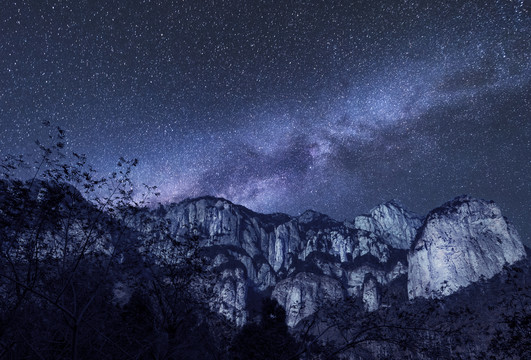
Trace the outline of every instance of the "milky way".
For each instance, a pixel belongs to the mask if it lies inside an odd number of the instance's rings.
[[[392,197],[421,214],[458,195],[467,194],[496,201],[529,242],[529,205],[531,201],[530,6],[520,1],[191,1],[4,1],[0,14],[0,154],[30,152],[34,140],[46,135],[41,123],[46,120],[67,130],[67,150],[86,153],[93,164],[103,172],[111,171],[119,156],[140,158],[135,181],[160,186],[163,202],[208,194],[227,198],[261,212],[285,212],[296,215],[309,207],[341,220],[349,219]]]

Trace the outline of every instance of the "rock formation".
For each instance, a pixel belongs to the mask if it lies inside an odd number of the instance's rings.
[[[501,271],[505,265],[511,264],[526,257],[526,252],[514,227],[503,217],[499,208],[495,203],[476,199],[466,196],[461,196],[445,204],[429,213],[413,244],[408,257],[408,294],[410,298],[421,297],[439,297],[448,295],[469,284],[477,281],[483,277],[488,279]]]
[[[379,308],[381,290],[401,275],[408,275],[408,293],[410,298],[445,296],[483,277],[489,278],[501,271],[504,265],[513,263],[525,257],[524,248],[515,230],[502,216],[500,210],[494,203],[465,197],[458,198],[429,213],[425,220],[393,201],[375,207],[366,215],[357,216],[352,222],[338,222],[325,215],[309,210],[297,217],[280,214],[260,214],[220,198],[204,197],[158,208],[156,215],[168,220],[173,238],[195,236],[209,260],[210,270],[218,276],[214,286],[215,297],[211,307],[240,325],[248,320],[247,307],[249,288],[255,293],[274,297],[286,309],[288,325],[294,326],[302,319],[311,314],[324,302],[337,300],[348,296],[361,297],[368,312]]]
[[[405,250],[401,250],[409,245],[420,222],[420,217],[404,209],[394,202],[383,204],[372,210],[369,215],[356,218],[354,222],[338,222],[325,215],[309,210],[297,217],[280,214],[259,214],[223,199],[211,197],[204,197],[166,206],[158,210],[158,215],[169,221],[173,237],[196,236],[209,257],[212,271],[219,276],[213,291],[217,296],[211,307],[239,324],[247,318],[245,312],[247,291],[242,287],[252,287],[255,293],[271,293],[286,308],[290,327],[314,312],[318,305],[325,301],[351,296],[361,296],[368,286],[375,287],[376,283],[364,284],[367,273],[379,285],[385,285],[407,271]],[[371,308],[377,307],[373,298]]]
[[[340,282],[328,276],[321,276],[311,273],[301,272],[294,276],[286,278],[278,283],[273,290],[272,297],[276,299],[286,310],[286,321],[289,326],[294,326],[301,320],[315,312],[319,307],[327,302],[336,301],[344,298],[344,291]]]

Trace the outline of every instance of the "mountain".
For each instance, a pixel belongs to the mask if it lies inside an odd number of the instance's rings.
[[[466,196],[461,196],[433,210],[429,213],[414,242],[408,256],[408,290],[410,298],[421,297],[437,297],[446,296],[471,283],[476,282],[483,278],[488,279],[501,272],[505,265],[514,263],[526,257],[526,252],[517,232],[509,221],[501,215],[501,211],[495,203],[477,199]]]
[[[379,291],[401,276],[406,275],[409,298],[446,296],[478,280],[491,277],[500,272],[505,265],[512,264],[524,258],[525,250],[514,228],[502,216],[500,210],[494,203],[463,196],[455,199],[430,212],[425,219],[405,209],[396,201],[390,201],[373,208],[368,214],[355,217],[353,221],[339,222],[317,212],[309,210],[296,217],[283,214],[260,214],[221,198],[202,197],[160,207],[157,211],[169,223],[174,238],[188,234],[196,235],[210,260],[211,270],[219,276],[214,288],[218,298],[212,304],[212,308],[242,326],[250,317],[252,294],[273,297],[287,310],[287,324],[294,327],[299,321],[312,314],[321,304],[351,297],[362,297],[367,309],[376,310],[379,306]]]
[[[369,231],[377,235],[388,245],[394,248],[408,250],[412,242],[416,235],[417,229],[422,225],[422,218],[414,213],[404,209],[402,205],[395,200],[391,200],[372,209],[368,215],[363,215],[356,217],[354,221],[355,227]]]
[[[332,358],[339,353],[350,359],[385,358],[486,358],[510,353],[513,358],[525,358],[531,316],[530,261],[516,231],[495,203],[461,195],[422,217],[409,211],[395,200],[378,205],[366,214],[341,222],[309,209],[296,217],[284,214],[261,214],[221,198],[208,196],[150,208],[125,206],[125,202],[89,201],[72,186],[38,181],[31,183],[2,181],[0,187],[0,342],[12,346],[6,350],[12,358],[32,357],[37,348],[41,358],[56,358],[83,350],[86,358],[149,358],[163,355],[169,358],[231,358],[231,344],[253,349],[246,339],[254,339],[267,349],[269,338],[261,338],[262,333],[286,346],[287,353]],[[289,329],[290,335],[275,336],[275,329]],[[31,348],[23,346],[31,337]]]
[[[291,326],[310,314],[323,302],[361,295],[365,287],[366,275],[370,273],[380,285],[385,285],[407,271],[406,251],[421,223],[420,217],[404,209],[394,201],[378,206],[367,215],[357,217],[353,222],[338,222],[325,215],[309,210],[296,217],[280,214],[259,214],[221,198],[203,197],[165,206],[157,210],[169,224],[174,237],[193,234],[199,237],[200,244],[211,259],[212,270],[219,275],[219,282],[215,287],[219,298],[214,303],[217,310],[241,325],[248,319],[246,297],[249,291],[265,295],[271,294],[288,311],[287,322]]]

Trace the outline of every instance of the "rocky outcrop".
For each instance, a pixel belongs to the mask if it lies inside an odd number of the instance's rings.
[[[226,269],[222,271],[214,287],[214,293],[216,296],[211,304],[211,308],[224,316],[228,319],[234,321],[237,325],[242,326],[246,323],[247,317],[246,303],[248,287],[247,281],[244,270],[240,268],[236,268],[232,269]]]
[[[157,210],[157,215],[167,220],[173,237],[195,237],[210,260],[211,271],[219,275],[215,285],[212,308],[241,325],[247,320],[247,295],[249,287],[257,294],[271,294],[286,308],[289,326],[294,326],[302,319],[310,315],[324,302],[349,296],[360,297],[368,312],[379,308],[382,289],[401,275],[407,274],[409,297],[430,297],[447,295],[483,277],[491,277],[505,266],[526,256],[523,247],[513,227],[507,223],[496,204],[464,197],[456,199],[431,212],[423,223],[421,217],[406,210],[394,200],[373,208],[367,215],[358,216],[351,222],[338,222],[323,214],[309,210],[297,217],[280,214],[260,214],[220,198],[204,197],[162,207]]]
[[[398,260],[392,267],[388,265],[384,268],[371,263],[364,262],[359,266],[349,266],[345,271],[346,284],[345,285],[347,293],[350,296],[357,297],[363,295],[364,286],[367,276],[369,275],[377,281],[380,285],[385,286],[397,278],[402,275],[407,274],[408,270],[407,265],[403,260]]]
[[[501,271],[506,264],[511,264],[522,259],[526,256],[525,250],[515,229],[502,215],[498,206],[492,202],[476,199],[466,196],[461,196],[432,211],[428,215],[413,244],[408,257],[408,298],[423,297],[429,298],[446,296],[471,283],[484,278],[490,278]]]
[[[368,215],[361,215],[356,217],[354,221],[354,228],[361,229],[373,233],[384,241],[388,245],[394,248],[401,249],[409,249],[411,244],[415,237],[417,230],[422,225],[422,219],[417,215],[405,209],[396,201],[394,200],[380,205],[372,209]]]
[[[224,199],[209,197],[203,197],[161,207],[154,211],[154,215],[166,219],[170,225],[170,231],[173,237],[196,237],[209,258],[213,272],[221,273],[215,288],[214,308],[229,318],[238,322],[246,316],[241,314],[245,309],[245,292],[236,289],[239,284],[244,283],[259,293],[271,292],[279,281],[297,277],[299,273],[306,273],[305,279],[315,279],[314,275],[340,285],[343,292],[357,296],[361,294],[364,276],[368,273],[374,273],[379,284],[385,284],[395,276],[394,272],[403,273],[403,265],[396,267],[396,259],[391,259],[393,244],[399,242],[408,242],[410,234],[416,230],[415,216],[393,203],[388,203],[372,210],[367,223],[361,223],[359,228],[353,223],[338,222],[323,214],[309,210],[297,217],[280,214],[259,214]],[[290,318],[294,325],[302,316],[310,314],[317,300],[310,302],[306,301],[309,305]],[[315,281],[305,286],[296,287],[305,294],[318,285]],[[245,271],[234,274],[235,264]],[[365,267],[367,261],[372,264]],[[288,301],[289,307],[294,305]],[[232,272],[227,274],[229,267]],[[300,279],[294,283],[300,284]]]
[[[372,312],[378,309],[380,305],[381,300],[380,285],[375,277],[369,272],[365,277],[363,285],[362,300],[366,311]]]
[[[344,299],[344,291],[341,283],[337,280],[327,276],[321,276],[311,273],[301,272],[294,276],[284,279],[277,284],[274,289],[272,295],[286,310],[287,317],[286,320],[288,326],[295,326],[299,321],[312,314],[324,303]]]
[[[232,246],[238,248],[251,258],[264,257],[276,271],[285,266],[286,255],[291,252],[298,252],[300,245],[296,223],[289,216],[282,214],[261,215],[242,206],[236,205],[224,199],[211,197],[204,197],[199,199],[186,200],[178,204],[167,205],[164,210],[164,217],[171,223],[171,231],[174,236],[197,235],[203,247],[216,246]]]

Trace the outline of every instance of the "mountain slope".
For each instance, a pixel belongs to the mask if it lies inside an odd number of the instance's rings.
[[[500,209],[493,203],[464,196],[457,198],[430,212],[425,219],[405,209],[394,200],[377,206],[366,215],[357,216],[352,222],[338,222],[325,215],[309,210],[296,217],[280,214],[260,214],[221,198],[204,197],[164,206],[157,213],[169,222],[173,236],[197,236],[205,254],[211,259],[211,270],[218,275],[216,309],[240,325],[249,319],[248,309],[251,305],[247,298],[249,290],[262,296],[272,295],[287,311],[287,320],[291,327],[325,302],[352,296],[366,298],[367,308],[378,309],[378,290],[402,275],[408,275],[409,298],[445,296],[484,277],[488,278],[500,272],[504,265],[511,264],[525,257],[524,248],[515,230],[501,215]]]
[[[408,289],[410,298],[419,297],[439,297],[448,295],[460,288],[466,286],[483,278],[490,278],[501,271],[503,266],[514,263],[526,257],[524,247],[515,229],[502,215],[498,206],[492,202],[488,202],[465,196],[461,196],[445,204],[429,213],[413,244],[408,257],[409,268],[408,273]]]

